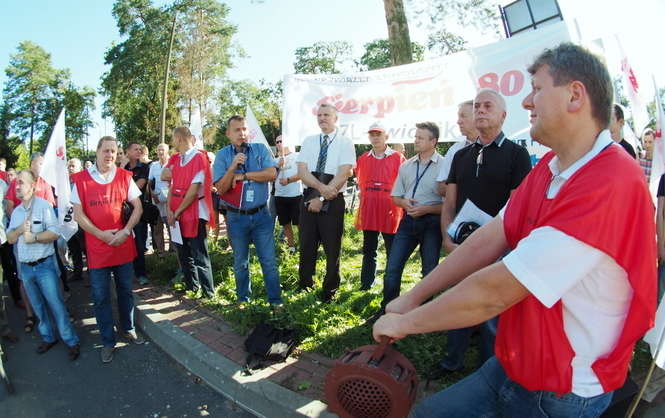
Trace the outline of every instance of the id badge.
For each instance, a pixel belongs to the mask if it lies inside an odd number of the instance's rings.
[[[253,202],[254,200],[254,190],[252,189],[248,189],[245,198],[247,202]]]

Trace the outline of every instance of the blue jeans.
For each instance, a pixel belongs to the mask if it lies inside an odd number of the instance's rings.
[[[135,225],[133,229],[135,242],[136,246],[137,255],[133,262],[133,266],[134,272],[136,278],[142,277],[146,277],[145,257],[147,234],[147,223],[140,221]]]
[[[391,301],[399,296],[400,291],[402,274],[407,261],[416,247],[420,245],[421,265],[422,278],[426,276],[438,263],[442,240],[439,217],[438,215],[426,215],[416,218],[406,215],[401,221],[397,231],[393,239],[385,273],[382,307],[385,307]]]
[[[183,273],[186,285],[188,289],[198,293],[200,289],[206,297],[214,297],[214,286],[211,263],[207,245],[207,232],[205,220],[199,219],[198,224],[197,236],[190,238],[182,237],[183,245],[175,244],[177,253]]]
[[[38,328],[43,340],[48,343],[57,341],[57,336],[51,321],[51,314],[64,343],[69,346],[73,346],[79,344],[79,339],[69,319],[69,315],[65,306],[60,287],[60,280],[58,276],[55,255],[51,255],[44,261],[34,266],[23,263],[19,263],[23,285],[30,302],[39,320]]]
[[[529,391],[507,377],[502,367],[496,358],[492,357],[479,370],[455,384],[425,399],[413,408],[410,416],[423,418],[444,417],[448,418],[463,417],[518,417],[522,418],[537,417],[573,417],[588,418],[600,416],[610,404],[612,397],[612,392],[586,398],[570,393],[560,396],[552,392],[544,391]]]
[[[447,334],[446,354],[443,360],[439,364],[441,368],[448,370],[460,370],[463,366],[465,354],[469,345],[472,334],[476,329],[480,332],[479,351],[479,359],[481,365],[494,355],[494,347],[498,318],[495,317],[477,326],[468,328],[449,330]]]
[[[248,267],[249,261],[249,246],[253,241],[262,270],[269,303],[282,304],[279,274],[277,264],[273,231],[274,231],[274,220],[266,206],[255,213],[250,215],[237,213],[229,211],[227,215],[227,226],[234,257],[234,272],[236,283],[236,292],[238,301],[249,301],[251,293],[251,286]]]
[[[102,340],[103,345],[109,347],[115,347],[116,341],[113,325],[114,325],[110,290],[111,272],[113,275],[116,291],[121,332],[128,332],[134,329],[133,315],[134,309],[134,303],[132,291],[132,281],[133,277],[132,262],[105,268],[89,269],[89,277],[91,284],[91,292],[94,305],[95,316]]]

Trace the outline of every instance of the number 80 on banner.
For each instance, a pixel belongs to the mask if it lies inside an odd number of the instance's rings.
[[[525,77],[523,72],[516,70],[511,70],[504,73],[500,76],[496,73],[490,72],[483,75],[478,78],[478,84],[480,88],[489,88],[498,92],[505,96],[513,96],[521,92],[524,86]]]

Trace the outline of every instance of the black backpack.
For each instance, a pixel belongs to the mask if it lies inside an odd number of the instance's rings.
[[[251,374],[251,370],[265,368],[269,363],[278,363],[286,360],[298,343],[296,331],[292,329],[281,329],[266,323],[260,323],[255,327],[247,338],[244,343],[247,354],[247,359],[244,368],[245,374]]]

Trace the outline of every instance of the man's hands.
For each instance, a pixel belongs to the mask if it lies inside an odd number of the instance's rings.
[[[178,216],[169,208],[167,208],[167,223],[172,227],[174,227]]]
[[[399,206],[403,208],[409,216],[416,218],[424,215],[429,213],[429,210],[427,206],[418,206],[416,200],[412,199],[405,198],[401,198]]]
[[[118,229],[111,229],[109,230],[105,230],[101,231],[97,234],[97,238],[109,245],[113,245],[110,243],[112,243],[115,237],[115,233],[118,232]]]
[[[400,314],[392,313],[387,313],[376,321],[373,327],[373,337],[376,342],[381,342],[382,337],[388,337],[391,343],[406,337],[408,334],[403,330],[404,316]]]
[[[113,234],[113,238],[108,244],[112,246],[119,246],[123,244],[127,239],[127,238],[131,236],[131,232],[128,229],[124,228]]]
[[[323,202],[317,197],[308,201],[306,204],[308,211],[315,213],[319,213],[321,210],[323,206]]]
[[[288,185],[289,183],[289,179],[286,177],[282,177],[279,179],[279,183],[284,186]]]
[[[327,184],[329,185],[322,184],[318,189],[321,195],[327,200],[331,200],[335,198],[336,197],[338,193],[338,189],[337,189],[331,185]]]
[[[237,153],[232,161],[230,168],[233,170],[237,170],[239,165],[245,164],[247,156],[243,153]]]

